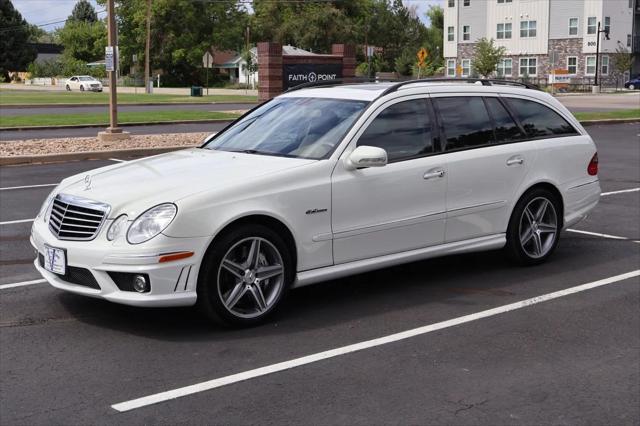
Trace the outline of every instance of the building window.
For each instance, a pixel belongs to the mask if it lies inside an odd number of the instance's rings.
[[[448,30],[447,40],[451,42],[452,41],[454,41],[454,27],[449,25]]]
[[[470,0],[464,0],[463,6],[470,6]]]
[[[521,21],[520,26],[520,37],[523,38],[529,38],[536,37],[537,32],[536,30],[537,22],[535,21]]]
[[[519,65],[519,72],[520,76],[537,76],[537,58],[520,58]]]
[[[512,24],[510,23],[500,23],[502,24],[497,24],[497,33],[496,38],[499,39],[511,39],[512,37]]]
[[[611,22],[611,18],[609,17],[605,17],[604,20],[604,29],[607,33],[610,32]]]
[[[508,58],[507,59],[503,59],[498,63],[497,68],[497,75],[500,77],[511,77],[512,75],[512,66],[513,64],[512,59]]]
[[[467,77],[470,75],[471,67],[471,60],[469,59],[463,59],[461,63],[462,65],[462,69],[461,76],[466,77]]]
[[[586,59],[586,70],[585,75],[595,75],[596,67],[596,57],[594,56],[587,56]]]
[[[567,68],[568,74],[577,74],[578,64],[578,58],[576,57],[568,57],[567,60]]]
[[[602,56],[601,59],[601,74],[604,75],[608,75],[609,73],[609,56]]]
[[[448,59],[447,62],[447,76],[450,77],[455,77],[456,75],[456,61],[453,59]]]
[[[448,0],[448,7],[455,7],[455,0]]]
[[[631,34],[628,34],[627,37],[627,47],[631,47],[632,42],[632,38]]]
[[[569,35],[578,35],[578,18],[569,18]]]
[[[596,17],[588,17],[587,26],[587,34],[591,35],[596,34],[597,29],[596,31],[597,26]]]
[[[512,3],[512,0],[497,0],[498,5],[499,4],[504,3]]]
[[[463,27],[463,40],[466,41],[470,40],[470,26],[466,25],[464,26]]]

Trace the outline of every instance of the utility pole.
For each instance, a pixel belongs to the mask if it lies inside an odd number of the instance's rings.
[[[117,32],[115,20],[115,9],[114,0],[108,0],[107,5],[108,37],[108,42],[107,51],[105,55],[105,62],[107,69],[109,80],[109,98],[110,126],[103,132],[99,132],[98,137],[101,141],[110,141],[115,140],[126,139],[130,136],[128,132],[124,132],[118,127],[117,118],[117,76],[118,60],[117,37]]]
[[[150,40],[151,36],[150,32],[151,26],[151,0],[146,0],[146,31],[145,54],[145,76],[144,80],[145,84],[145,93],[150,93],[150,85],[149,87],[150,79]]]

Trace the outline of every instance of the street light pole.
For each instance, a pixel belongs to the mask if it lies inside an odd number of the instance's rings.
[[[601,31],[600,28],[601,23],[599,22],[598,21],[597,27],[597,31],[596,52],[596,64],[595,79],[594,84],[595,86],[599,86],[598,82],[599,70],[599,54],[600,34]]]

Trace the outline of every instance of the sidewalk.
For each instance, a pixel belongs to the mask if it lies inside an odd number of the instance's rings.
[[[14,84],[2,83],[0,85],[0,89],[19,90],[46,91],[65,91],[64,86],[44,86],[36,85]],[[231,89],[217,88],[209,88],[209,95],[237,95],[258,96],[258,90]],[[153,94],[164,94],[190,96],[190,87],[176,88],[153,88]],[[126,87],[118,86],[118,93],[143,93],[144,89],[140,87]],[[104,91],[109,93],[109,88],[105,86]],[[206,95],[206,88],[203,88],[203,94]]]

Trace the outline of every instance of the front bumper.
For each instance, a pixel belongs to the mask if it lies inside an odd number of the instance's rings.
[[[67,241],[57,239],[49,230],[48,226],[40,217],[34,221],[30,241],[39,255],[44,255],[44,245],[66,249],[67,267],[86,270],[95,278],[98,288],[72,283],[68,277],[51,273],[42,267],[37,256],[34,265],[39,272],[53,287],[78,294],[102,299],[121,304],[152,307],[189,306],[196,303],[196,284],[201,259],[210,241],[209,237],[191,238],[175,238],[159,235],[150,241],[139,245],[130,245],[122,238],[113,242],[108,241],[104,235],[112,220],[107,220],[97,237],[91,241]],[[150,282],[150,291],[145,293],[121,290],[108,272],[117,272],[147,274]],[[188,258],[164,263],[158,263],[159,255],[185,251],[193,251],[194,255]]]

